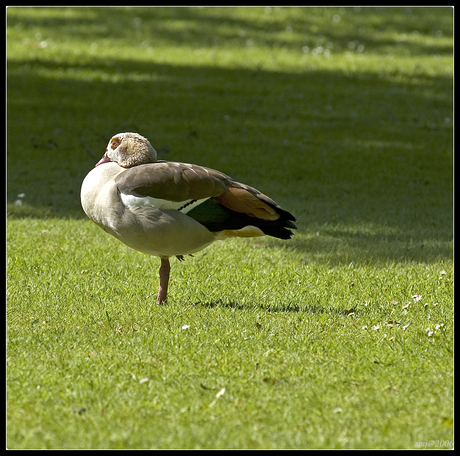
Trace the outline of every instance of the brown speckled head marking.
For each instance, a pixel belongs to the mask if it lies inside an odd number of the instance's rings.
[[[111,141],[110,144],[111,149],[114,150],[120,145],[122,141],[118,136],[114,136]]]

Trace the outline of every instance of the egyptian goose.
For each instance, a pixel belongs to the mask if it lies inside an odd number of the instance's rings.
[[[267,235],[282,239],[289,239],[292,235],[291,229],[296,229],[294,216],[280,207],[271,199],[254,188],[238,182],[216,170],[192,164],[157,160],[156,152],[147,139],[136,133],[121,133],[112,137],[102,158],[83,180],[81,191],[81,203],[86,215],[100,227],[133,249],[161,258],[160,286],[156,304],[166,303],[170,269],[169,257],[176,256],[182,261],[183,256],[199,251],[215,241],[233,237],[250,237]]]

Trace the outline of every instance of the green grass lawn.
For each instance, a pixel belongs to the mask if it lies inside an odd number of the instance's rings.
[[[320,448],[453,448],[453,9],[443,8],[9,8],[7,19],[7,448]],[[216,243],[183,262],[173,261],[168,306],[156,306],[159,260],[129,249],[88,220],[80,207],[79,192],[83,178],[103,154],[111,135],[132,130],[148,137],[162,159],[190,162],[216,168],[266,193],[298,218],[298,230],[290,242],[262,237]]]

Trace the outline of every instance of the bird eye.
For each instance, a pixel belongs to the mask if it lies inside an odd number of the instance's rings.
[[[121,144],[121,139],[118,137],[113,137],[111,141],[111,149],[114,150]]]

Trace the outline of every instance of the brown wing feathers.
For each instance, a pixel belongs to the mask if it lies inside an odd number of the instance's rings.
[[[277,220],[280,216],[275,209],[271,207],[258,198],[257,194],[258,192],[252,192],[248,189],[236,187],[227,187],[223,194],[215,198],[219,203],[233,211],[246,214],[250,216],[266,220]]]
[[[135,167],[128,169],[117,178],[118,188],[125,193],[130,193],[136,196],[149,196],[174,201],[198,200],[205,198],[210,198],[220,204],[221,210],[216,204],[204,203],[187,214],[214,231],[229,229],[240,229],[250,225],[260,228],[265,234],[286,239],[293,235],[288,229],[295,229],[294,216],[277,205],[272,199],[253,188],[235,181],[225,174],[215,170],[195,165],[172,162],[156,162]]]
[[[185,201],[191,199],[199,199],[218,196],[224,192],[226,187],[225,184],[226,179],[230,179],[222,173],[199,166],[173,162],[158,162],[156,163],[146,164],[128,169],[123,173],[117,177],[117,182],[118,188],[125,192],[134,194],[136,196],[149,196],[164,199],[171,201]]]

